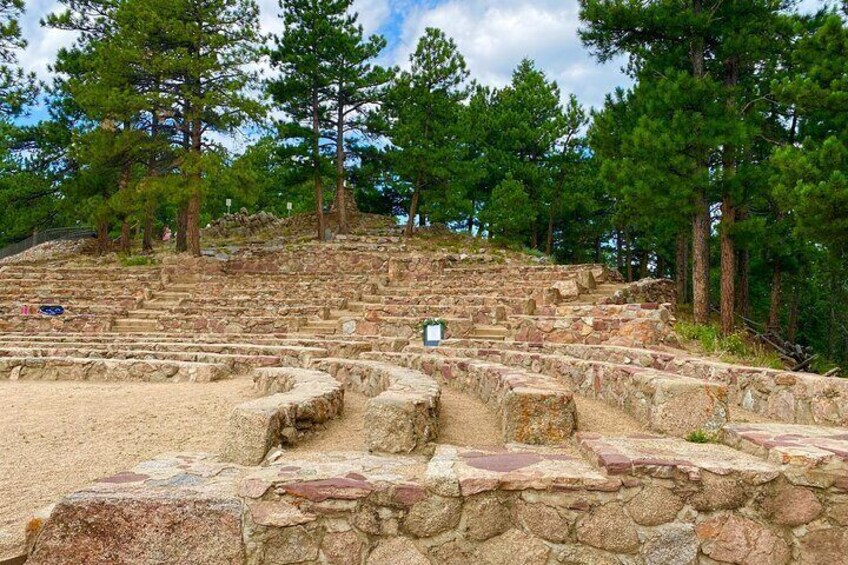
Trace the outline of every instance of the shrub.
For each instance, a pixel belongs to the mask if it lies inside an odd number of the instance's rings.
[[[714,433],[708,432],[700,429],[692,431],[686,438],[686,441],[693,443],[704,444],[717,442],[717,439]]]
[[[146,266],[156,264],[156,260],[152,256],[140,255],[133,256],[129,255],[119,255],[119,261],[123,267]]]

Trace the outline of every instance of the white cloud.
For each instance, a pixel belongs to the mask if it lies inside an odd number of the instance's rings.
[[[629,79],[620,72],[621,63],[599,64],[593,59],[578,38],[579,22],[577,0],[527,0],[521,3],[510,0],[448,0],[435,6],[413,9],[404,22],[399,43],[395,47],[393,59],[397,64],[406,65],[408,56],[426,27],[437,27],[456,40],[460,51],[465,57],[473,77],[486,85],[503,86],[509,82],[513,70],[524,56],[532,58],[549,77],[557,81],[564,94],[574,93],[585,105],[598,106],[603,103],[603,95],[619,85],[629,84]]]
[[[34,72],[41,80],[49,80],[50,75],[47,67],[53,63],[60,48],[70,46],[76,37],[75,33],[41,27],[39,22],[49,14],[61,10],[63,6],[54,0],[31,0],[26,3],[26,11],[21,21],[22,32],[24,37],[28,42],[28,46],[20,55],[21,66],[27,71]]]

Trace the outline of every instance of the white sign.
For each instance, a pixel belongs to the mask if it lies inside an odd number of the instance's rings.
[[[442,329],[441,325],[427,325],[425,331],[425,340],[428,342],[436,342],[441,341],[442,337]]]
[[[232,204],[232,200],[228,198],[227,200],[226,198],[226,206],[229,208]]]
[[[292,210],[293,206],[292,202],[287,202],[287,210],[290,211]]]

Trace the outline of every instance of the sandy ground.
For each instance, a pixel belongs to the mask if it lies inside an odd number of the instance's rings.
[[[98,479],[132,467],[141,461],[168,451],[219,451],[231,406],[255,396],[250,379],[237,379],[206,384],[184,383],[105,383],[0,381],[0,536],[0,556],[4,555],[4,546],[17,541],[21,529],[31,513],[55,501],[63,495]]]
[[[475,397],[443,386],[441,396],[440,428],[437,442],[456,445],[482,447],[502,444],[500,429],[496,415]],[[295,446],[286,450],[287,453],[299,453],[319,451],[341,451],[362,449],[365,441],[364,430],[364,419],[367,396],[346,389],[344,414],[342,418],[330,422],[323,431],[303,440]]]
[[[97,383],[25,381],[0,381],[0,497],[0,557],[19,544],[23,526],[33,512],[98,479],[130,468],[142,461],[167,451],[197,451],[218,452],[224,435],[230,410],[233,405],[255,396],[250,379],[237,379],[207,384]],[[474,397],[446,388],[442,392],[440,442],[481,447],[501,444],[496,415]],[[302,442],[289,452],[298,452],[363,449],[366,396],[346,391],[344,417],[331,423],[326,430]]]
[[[573,395],[577,411],[577,432],[590,432],[612,436],[644,432],[648,429],[637,420],[625,412],[602,401],[581,396]]]

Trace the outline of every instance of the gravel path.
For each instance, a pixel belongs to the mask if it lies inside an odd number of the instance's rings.
[[[141,461],[169,451],[219,451],[231,406],[255,396],[250,379],[237,379],[206,384],[184,383],[105,383],[0,381],[0,521],[0,557],[9,544],[18,542],[24,524],[32,512],[54,502],[62,496],[98,479],[132,467]]]
[[[581,396],[574,395],[577,412],[577,431],[584,432],[591,432],[611,436],[623,435],[648,431],[646,427],[637,420],[625,412],[602,401]]]
[[[477,398],[443,386],[441,396],[440,427],[437,442],[456,445],[482,447],[502,444],[500,429],[496,415]],[[302,441],[286,451],[290,453],[301,453],[313,451],[345,451],[362,449],[365,442],[364,429],[365,408],[368,398],[363,395],[346,389],[344,413],[342,417],[327,424],[326,429]]]

